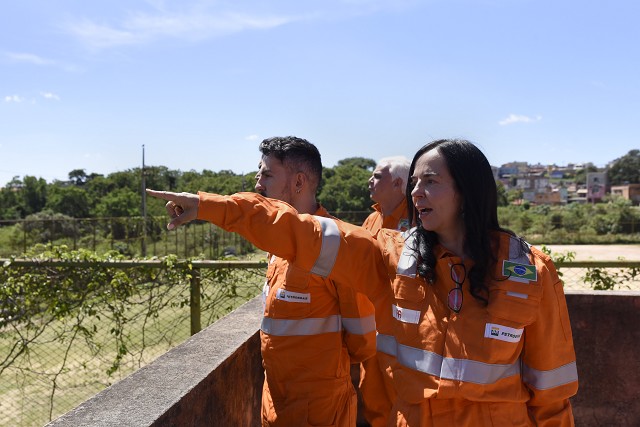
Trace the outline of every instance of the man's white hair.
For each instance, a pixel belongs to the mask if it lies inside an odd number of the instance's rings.
[[[397,178],[401,178],[402,182],[402,188],[404,189],[407,185],[410,166],[410,160],[403,156],[391,156],[380,159],[377,164],[377,167],[382,168],[388,167],[392,180],[394,180]]]

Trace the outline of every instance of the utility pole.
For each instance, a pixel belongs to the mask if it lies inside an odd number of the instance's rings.
[[[142,209],[142,216],[143,220],[142,233],[141,248],[142,256],[146,258],[146,243],[147,225],[146,202],[146,179],[145,162],[145,158],[144,143],[142,146],[142,160],[141,177]]]

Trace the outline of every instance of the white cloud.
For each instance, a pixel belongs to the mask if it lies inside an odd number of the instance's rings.
[[[24,101],[24,98],[23,98],[18,95],[9,95],[4,97],[5,102],[11,102],[20,103]]]
[[[508,117],[498,122],[502,126],[510,125],[516,123],[530,123],[539,121],[543,118],[540,116],[532,117],[521,115],[514,114],[510,114]]]
[[[41,95],[43,98],[51,100],[55,100],[59,101],[60,99],[61,98],[57,95],[53,93],[49,92],[42,92]]]
[[[255,16],[246,14],[229,12],[209,14],[200,10],[196,10],[189,12],[171,13],[162,11],[154,14],[142,13],[131,14],[128,18],[117,24],[113,25],[97,23],[89,19],[85,19],[67,26],[67,31],[76,36],[89,47],[97,49],[116,46],[145,44],[164,38],[174,38],[192,41],[236,33],[247,30],[261,30],[277,27],[296,20],[296,18],[275,15]]]
[[[258,135],[253,134],[245,137],[244,139],[248,141],[257,141],[259,137],[258,136]]]
[[[8,62],[18,64],[31,64],[29,65],[56,67],[68,71],[79,71],[76,66],[45,58],[35,54],[21,52],[5,52],[1,54]]]
[[[11,62],[29,63],[31,64],[44,66],[45,65],[51,65],[55,62],[46,59],[34,54],[26,53],[6,52],[5,55]]]

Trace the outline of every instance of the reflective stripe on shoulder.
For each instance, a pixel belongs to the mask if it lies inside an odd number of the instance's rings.
[[[351,334],[358,335],[364,335],[371,332],[376,331],[375,315],[371,315],[366,317],[360,318],[348,318],[342,317],[342,324],[347,332]]]
[[[415,277],[417,273],[417,255],[414,249],[415,245],[415,233],[416,227],[402,233],[402,235],[405,239],[400,257],[398,261],[397,274],[411,277]]]
[[[527,284],[537,280],[537,272],[529,256],[531,254],[530,245],[526,242],[514,236],[509,236],[509,251],[508,260],[502,260],[502,273],[511,281],[513,281]],[[518,297],[523,297],[520,295],[511,295]]]
[[[377,350],[396,357],[399,363],[407,368],[442,378],[480,384],[491,384],[520,373],[520,362],[509,364],[491,364],[465,359],[446,358],[432,352],[404,345],[398,344],[393,336],[377,334]]]
[[[523,264],[531,265],[531,262],[528,256],[531,253],[529,247],[528,243],[524,242],[518,238],[510,235],[509,240],[509,261],[518,263]]]
[[[310,318],[294,320],[292,319],[275,319],[267,317],[263,317],[261,325],[261,330],[265,333],[277,336],[301,336],[316,335],[326,333],[340,332],[342,329],[341,315],[333,315],[325,318]]]
[[[330,273],[335,263],[340,245],[340,232],[336,223],[333,219],[319,216],[314,216],[316,220],[320,223],[322,230],[322,245],[320,253],[315,264],[311,270],[311,273],[319,275],[326,278]]]
[[[523,368],[523,381],[533,388],[540,390],[545,390],[564,385],[578,380],[576,363],[572,362],[555,369],[546,371],[537,370],[525,365]]]

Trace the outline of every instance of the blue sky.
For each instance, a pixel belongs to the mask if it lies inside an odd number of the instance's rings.
[[[421,145],[435,138],[460,137],[476,142],[495,166],[511,161],[563,164],[589,162],[601,166],[640,147],[640,4],[637,0],[579,1],[549,0],[254,0],[218,1],[214,0],[140,1],[19,0],[3,2],[0,25],[0,184],[28,175],[64,181],[73,168],[103,174],[139,167],[144,143],[147,164],[182,170],[232,170],[237,173],[257,170],[259,140],[276,135],[298,135],[318,145],[326,167],[352,155],[373,158],[402,154],[410,158]]]

